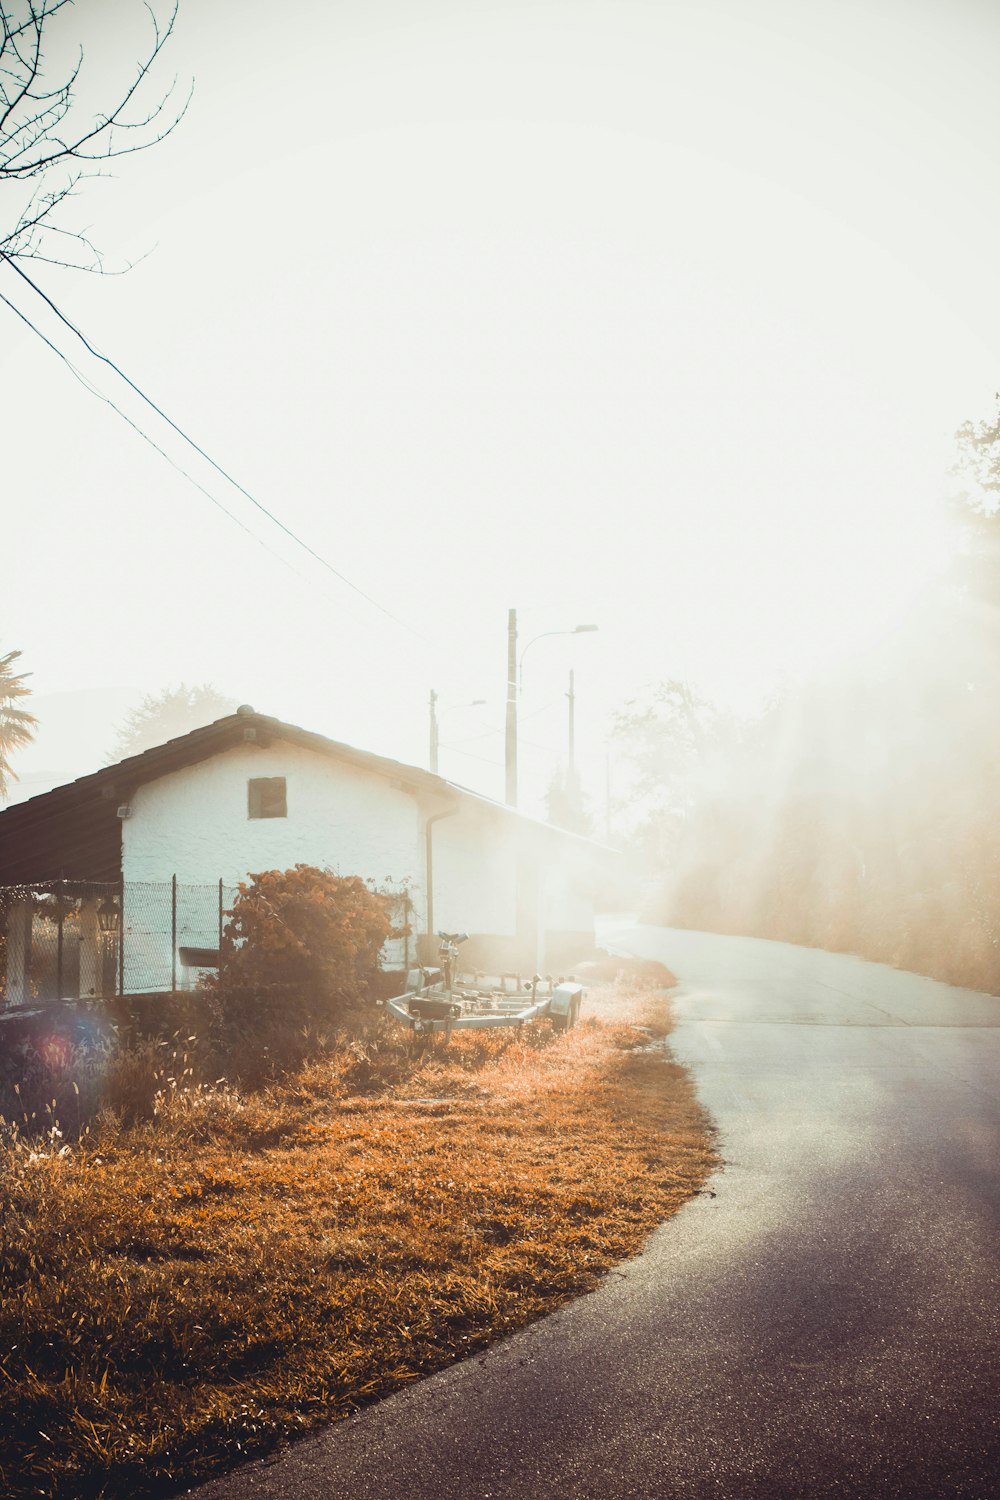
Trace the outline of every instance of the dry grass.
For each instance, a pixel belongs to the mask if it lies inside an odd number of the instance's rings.
[[[246,1096],[225,1088],[176,1090],[163,1098],[156,1121],[128,1126],[106,1114],[80,1146],[6,1144],[0,1216],[0,1494],[60,1499],[160,1494],[268,1449],[288,1435],[329,1420],[465,1355],[595,1285],[602,1271],[639,1249],[647,1233],[701,1186],[714,1163],[709,1131],[686,1076],[649,1037],[667,1030],[666,1002],[651,994],[611,990],[574,1031],[554,1038],[548,1029],[456,1034],[449,1048],[412,1066],[388,1037],[345,1048],[264,1093]]]

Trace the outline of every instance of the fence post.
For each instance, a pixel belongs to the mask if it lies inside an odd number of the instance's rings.
[[[220,876],[218,883],[218,940],[219,960],[217,973],[221,979],[222,967],[223,931],[223,904],[224,900],[223,889],[223,880]]]
[[[117,988],[119,997],[123,998],[125,993],[124,986],[125,932],[125,882],[123,876],[119,884],[120,888],[118,935],[118,983]]]
[[[31,1000],[30,980],[32,951],[33,903],[33,893],[29,892],[19,896],[15,895],[6,905],[6,971],[5,1002],[7,1006],[26,1006]]]
[[[63,882],[61,878],[56,884],[57,934],[57,958],[56,1001],[61,1003],[63,987],[63,924],[64,920],[63,905]]]
[[[177,877],[174,873],[171,886],[172,898],[172,976],[171,984],[172,992],[176,992],[177,948]]]

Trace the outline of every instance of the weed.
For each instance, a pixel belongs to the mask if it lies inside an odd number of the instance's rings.
[[[310,1426],[335,1418],[470,1352],[594,1286],[604,1270],[639,1249],[647,1233],[701,1186],[713,1164],[709,1132],[686,1075],[649,1036],[666,1025],[665,1003],[654,992],[607,991],[590,1023],[555,1037],[547,1028],[454,1035],[450,1046],[410,1064],[400,1041],[384,1025],[250,1094],[224,1081],[197,1082],[180,1052],[153,1045],[119,1066],[114,1109],[106,1109],[71,1147],[53,1133],[32,1143],[8,1126],[0,1134],[0,1493],[7,1497],[143,1496],[201,1478]]]

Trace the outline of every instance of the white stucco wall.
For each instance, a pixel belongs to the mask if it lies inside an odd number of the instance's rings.
[[[593,928],[593,901],[591,893],[592,877],[587,857],[576,846],[559,844],[550,840],[541,857],[545,875],[543,894],[543,916],[546,929],[551,931],[586,932]]]
[[[137,788],[122,827],[127,987],[134,990],[168,988],[171,962],[169,880],[178,878],[178,946],[216,946],[219,879],[230,888],[252,872],[308,863],[388,887],[407,885],[412,903],[410,943],[391,944],[383,959],[388,968],[404,967],[416,951],[415,935],[426,931],[426,820],[449,805],[442,797],[277,739],[269,746],[243,745]],[[585,857],[551,833],[464,797],[455,813],[433,823],[433,928],[506,938],[518,936],[518,870],[538,869],[539,885],[532,915],[542,930],[586,931],[592,925]],[[248,817],[248,780],[279,775],[287,781],[287,817],[261,819]]]
[[[459,812],[433,825],[433,920],[435,930],[456,931],[508,936],[515,935],[517,917],[516,894],[517,840],[513,821],[501,818],[472,803],[464,805]]]
[[[519,906],[522,922],[536,929],[534,961],[542,967],[548,934],[593,932],[592,872],[590,855],[583,846],[525,820],[519,821],[469,802],[455,816],[440,820],[434,827],[434,891],[433,914],[435,930],[464,930],[472,934],[504,938],[518,936]],[[528,885],[518,896],[519,863]],[[529,897],[534,886],[534,902]]]
[[[422,903],[423,848],[416,798],[386,778],[278,740],[268,748],[239,747],[136,789],[131,802],[132,815],[123,822],[123,874],[125,882],[126,988],[133,991],[170,987],[172,958],[169,880],[175,873],[178,880],[178,946],[217,946],[218,879],[230,888],[253,872],[307,863],[394,889],[412,881],[415,899]],[[286,777],[287,817],[262,819],[248,817],[248,780],[272,775]],[[387,968],[405,967],[413,945],[401,940],[387,944],[382,959]],[[193,973],[177,968],[178,983],[190,982]]]
[[[422,853],[416,798],[386,779],[282,741],[267,748],[239,747],[138,788],[132,799],[132,816],[123,822],[123,875],[126,882],[167,880],[174,874],[185,883],[238,882],[251,872],[307,863],[383,884],[421,875]],[[248,815],[248,779],[284,775],[287,785],[287,818],[251,819]]]

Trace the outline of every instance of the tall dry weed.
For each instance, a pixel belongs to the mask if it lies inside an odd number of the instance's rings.
[[[199,1478],[454,1360],[582,1291],[700,1185],[713,1162],[706,1126],[685,1077],[615,1001],[615,1015],[555,1036],[546,1030],[469,1033],[413,1062],[387,1029],[348,1044],[255,1092],[193,1077],[161,1048],[147,1049],[116,1082],[116,1101],[72,1147],[53,1135],[37,1149],[9,1130],[0,1144],[0,1493],[8,1500],[137,1497]]]

